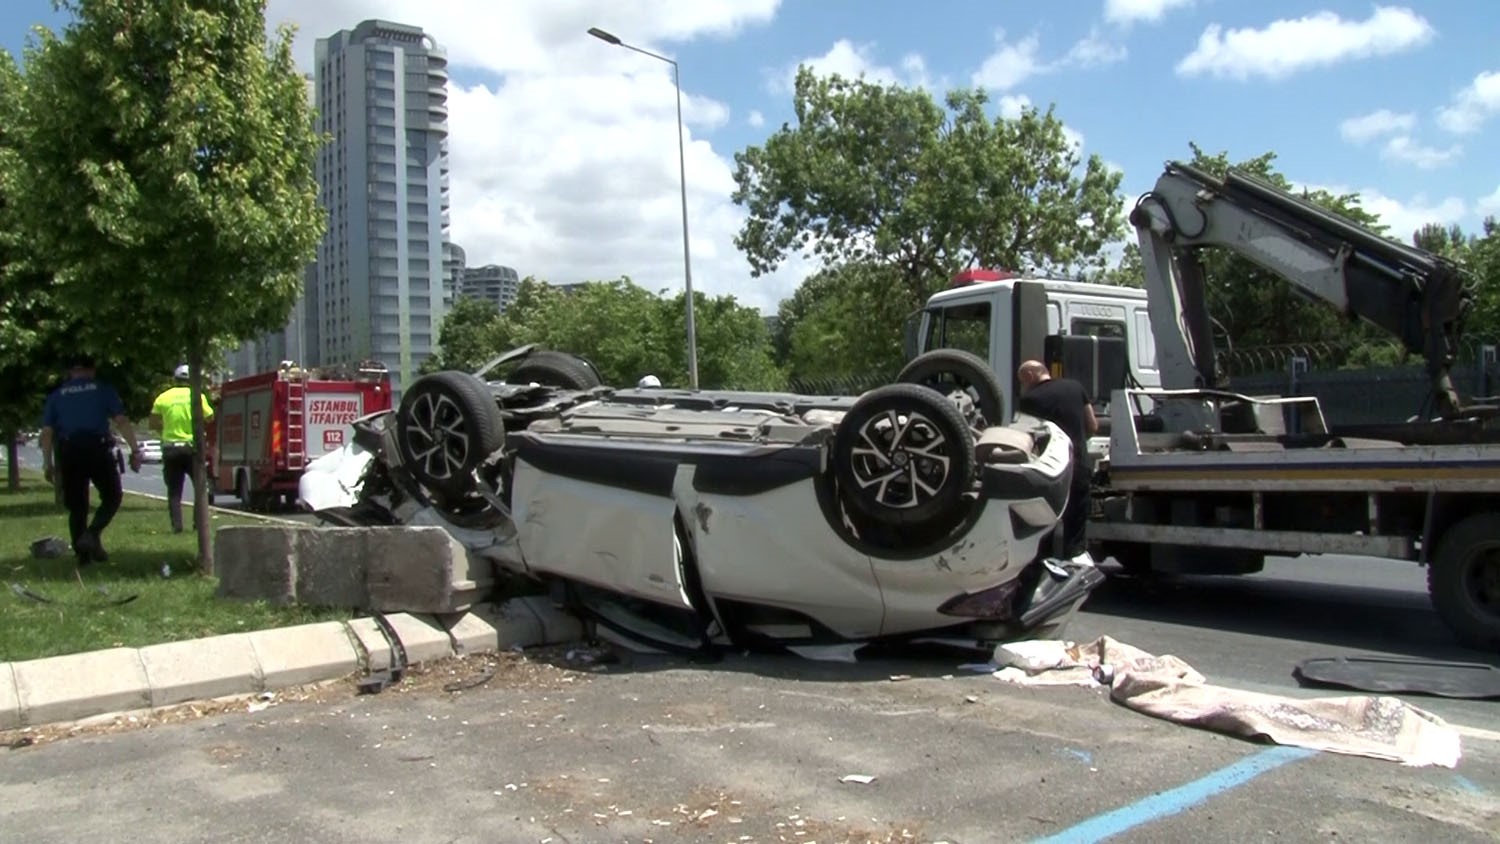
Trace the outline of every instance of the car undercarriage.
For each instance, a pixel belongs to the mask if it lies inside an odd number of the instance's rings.
[[[936,350],[913,361],[894,382],[857,396],[818,397],[787,393],[606,387],[586,359],[527,347],[496,360],[515,365],[503,380],[453,370],[424,376],[409,386],[398,408],[356,421],[353,443],[312,465],[302,481],[301,502],[328,522],[346,525],[438,524],[505,573],[547,589],[560,604],[601,628],[656,649],[681,651],[860,643],[916,637],[982,649],[1004,640],[1059,630],[1103,576],[1088,562],[1051,559],[1045,554],[1070,492],[1071,443],[1056,425],[1022,415],[1007,423],[996,378],[980,358],[953,350]]]

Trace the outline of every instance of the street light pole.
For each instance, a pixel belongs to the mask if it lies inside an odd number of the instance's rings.
[[[689,241],[689,224],[686,194],[685,165],[685,148],[681,101],[680,68],[675,60],[629,44],[609,32],[593,27],[588,30],[588,34],[614,46],[619,46],[657,59],[671,65],[676,93],[677,124],[679,145],[679,167],[681,202],[686,310],[685,320],[686,326],[690,389],[697,390],[699,385],[693,291]]]

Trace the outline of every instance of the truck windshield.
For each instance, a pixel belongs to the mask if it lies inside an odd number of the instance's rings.
[[[957,304],[930,310],[926,334],[920,349],[925,352],[938,348],[953,348],[970,352],[986,360],[990,359],[991,309],[989,301]]]

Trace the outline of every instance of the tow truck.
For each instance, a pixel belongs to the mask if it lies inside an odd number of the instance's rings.
[[[1129,215],[1140,243],[1160,387],[1115,386],[1108,454],[1096,474],[1098,507],[1088,535],[1128,569],[1223,574],[1261,571],[1265,555],[1343,554],[1412,560],[1426,566],[1429,596],[1440,617],[1466,644],[1487,650],[1500,645],[1500,438],[1493,404],[1464,403],[1450,374],[1474,293],[1460,267],[1438,255],[1388,239],[1259,179],[1232,171],[1222,178],[1174,161]],[[1315,397],[1246,396],[1227,390],[1215,354],[1200,251],[1226,249],[1287,280],[1300,293],[1385,332],[1423,360],[1432,385],[1428,405],[1412,422],[1331,427]]]
[[[949,316],[986,301],[987,358],[1002,377],[1027,356],[1045,360],[1055,374],[1080,379],[1095,397],[1104,426],[1093,442],[1093,508],[1088,531],[1095,558],[1113,557],[1127,572],[1235,575],[1262,571],[1265,555],[1337,554],[1410,560],[1426,567],[1431,604],[1460,641],[1482,650],[1500,648],[1500,432],[1496,405],[1463,400],[1449,375],[1474,293],[1461,268],[1442,257],[1382,236],[1258,178],[1232,170],[1221,178],[1186,163],[1169,162],[1151,190],[1141,196],[1130,214],[1144,263],[1145,293],[1058,281],[1004,278],[960,285],[934,296],[908,330],[908,354],[952,343],[942,328]],[[1201,250],[1226,249],[1275,274],[1305,297],[1383,330],[1424,361],[1432,387],[1427,405],[1410,421],[1376,425],[1330,426],[1316,397],[1250,396],[1231,391],[1216,358]],[[1069,297],[1097,300],[1067,319]],[[1013,378],[1002,378],[1010,401],[1017,389]]]

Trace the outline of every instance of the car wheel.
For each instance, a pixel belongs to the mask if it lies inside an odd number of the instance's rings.
[[[859,398],[840,423],[834,441],[834,471],[841,491],[851,508],[877,521],[917,528],[951,520],[955,510],[963,506],[963,497],[972,487],[976,469],[974,434],[958,409],[944,394],[918,384],[892,384],[872,390]]]
[[[486,383],[467,372],[443,371],[419,378],[407,390],[401,402],[397,421],[398,445],[402,462],[420,484],[445,497],[460,497],[472,486],[472,474],[488,456],[504,444],[503,420]]]
[[[571,390],[588,390],[600,386],[602,382],[595,371],[582,359],[567,353],[543,350],[529,355],[520,363],[507,380],[512,383],[523,384],[535,382],[542,385]]]
[[[961,390],[970,396],[982,417],[973,421],[973,427],[981,431],[985,427],[1006,424],[1004,401],[1004,388],[988,363],[975,354],[956,349],[935,349],[913,359],[901,370],[896,379],[898,383],[918,384],[929,387],[946,396]]]

